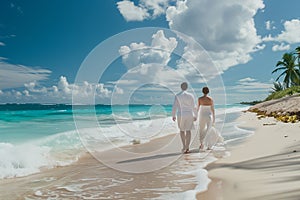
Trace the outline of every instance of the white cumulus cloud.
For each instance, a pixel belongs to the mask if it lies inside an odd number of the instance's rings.
[[[300,20],[298,19],[294,19],[290,21],[285,21],[284,24],[284,28],[285,30],[280,33],[276,38],[277,41],[291,43],[289,44],[298,43],[300,42]]]
[[[118,81],[113,83],[125,91],[122,95],[115,95],[113,100],[115,100],[119,103],[125,103],[120,101],[127,100],[131,94],[139,88],[143,87],[143,95],[148,94],[149,98],[144,97],[144,99],[150,99],[151,96],[159,94],[166,99],[172,99],[174,94],[166,93],[166,91],[161,91],[157,85],[166,88],[170,91],[178,91],[180,83],[184,81],[189,82],[191,90],[197,90],[201,89],[199,84],[203,85],[221,73],[214,67],[210,58],[202,48],[196,44],[191,42],[184,47],[185,43],[173,37],[166,37],[164,30],[160,30],[152,35],[152,41],[148,44],[139,41],[128,44],[130,45],[120,47],[119,52],[122,57],[122,60],[128,70]],[[151,88],[147,87],[147,93],[144,86],[149,84],[156,86]],[[217,81],[214,80],[213,83],[221,83]],[[186,36],[181,35],[180,39]],[[185,40],[189,41],[187,37]]]
[[[170,28],[190,36],[201,44],[208,52],[217,67],[222,71],[239,64],[247,63],[251,58],[251,53],[258,51],[264,48],[261,37],[257,33],[254,21],[254,17],[258,10],[262,10],[264,6],[263,0],[250,0],[240,1],[236,0],[230,1],[208,0],[179,0],[175,1],[159,0],[140,0],[136,6],[131,1],[123,0],[118,2],[118,6],[125,19],[129,21],[134,20],[142,20],[163,14],[165,14]],[[134,11],[140,17],[130,17],[126,15]],[[129,5],[126,10],[120,8],[120,4]],[[267,22],[271,26],[272,22]],[[144,13],[143,15],[138,13]]]
[[[128,46],[121,46],[119,50],[120,55],[122,55],[122,59],[124,64],[129,68],[135,67],[142,64],[157,63],[159,63],[163,65],[167,65],[170,60],[171,53],[173,52],[176,47],[178,42],[177,41],[175,37],[166,38],[163,31],[161,30],[160,30],[156,32],[158,33],[153,34],[152,39],[151,45],[147,46],[147,45],[141,42],[142,43],[132,43]]]
[[[149,13],[148,13],[147,9],[143,8],[139,6],[134,5],[134,2],[132,2],[128,0],[124,0],[116,3],[120,12],[126,20],[127,21],[142,21],[147,18],[149,17]]]
[[[277,44],[272,47],[272,51],[285,51],[290,49],[290,45],[289,44],[285,45],[286,44],[282,43],[279,45]]]
[[[190,36],[200,43],[208,52],[214,61],[214,62],[221,70],[225,70],[232,66],[239,64],[248,62],[251,58],[250,54],[265,47],[261,45],[261,37],[257,34],[253,18],[259,9],[263,9],[264,5],[262,0],[229,1],[209,0],[199,0],[195,1],[189,0],[185,1],[178,1],[176,6],[170,6],[167,10],[166,15],[170,28]]]
[[[120,46],[119,52],[122,57],[122,60],[128,70],[119,80],[114,83],[118,88],[125,92],[113,96],[113,101],[117,101],[119,103],[125,103],[130,98],[130,94],[135,92],[139,88],[143,88],[144,95],[148,94],[150,96],[158,93],[164,97],[167,93],[159,91],[159,87],[144,87],[147,85],[159,85],[173,90],[174,88],[178,89],[180,81],[186,81],[184,76],[179,69],[175,67],[171,67],[168,65],[171,59],[173,51],[174,51],[178,44],[177,38],[171,37],[166,37],[163,30],[159,30],[153,34],[150,44],[146,44],[142,42],[134,42],[126,46]],[[148,93],[150,89],[153,93]]]
[[[267,30],[271,30],[271,21],[267,21],[265,22],[266,28]]]
[[[24,84],[24,88],[20,91],[15,89],[9,90],[10,89],[0,90],[0,95],[6,98],[1,98],[0,103],[17,102],[28,102],[51,103],[72,103],[72,98],[75,100],[73,103],[80,104],[87,104],[102,103],[104,99],[108,103],[112,93],[112,90],[107,86],[102,83],[90,83],[86,81],[80,84],[69,83],[66,76],[61,76],[56,84],[48,87],[44,86],[40,84],[36,81],[29,82]],[[114,93],[119,94],[123,93],[123,90],[120,88],[115,88]]]
[[[142,21],[149,18],[153,19],[165,13],[167,8],[168,8],[170,0],[140,0],[136,6],[133,1],[128,0],[124,0],[122,1],[117,2],[117,6],[120,12],[127,22],[128,21]]]
[[[24,90],[23,93],[25,96],[29,97],[30,95],[29,91],[28,90]]]
[[[266,37],[262,39],[267,42],[269,41],[284,42],[290,44],[300,43],[300,36],[299,38],[300,32],[300,20],[298,19],[293,19],[289,21],[285,21],[283,24],[284,26],[284,29],[281,33],[276,36],[272,37],[274,36],[269,35]]]
[[[274,21],[271,21],[269,20],[265,22],[266,30],[276,29],[277,28],[273,25],[274,23]]]

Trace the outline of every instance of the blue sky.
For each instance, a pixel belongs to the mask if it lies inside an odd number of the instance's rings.
[[[178,91],[176,84],[185,79],[189,81],[196,96],[199,96],[201,87],[207,84],[211,87],[211,95],[223,103],[225,96],[228,103],[265,99],[277,74],[271,74],[277,61],[281,59],[283,53],[291,51],[300,45],[300,23],[299,12],[300,2],[296,0],[288,0],[284,1],[272,0],[219,1],[215,0],[144,0],[134,1],[124,0],[116,1],[106,0],[76,1],[40,0],[16,1],[4,0],[0,2],[0,103],[16,102],[65,103],[72,103],[72,90],[78,103],[92,103],[93,99],[98,103],[110,103],[111,99],[122,99],[126,96],[133,103],[171,103],[173,93]],[[86,80],[82,79],[80,83],[76,83],[80,67],[84,68],[93,56],[98,58],[97,66],[103,69],[100,63],[104,59],[103,52],[91,52],[108,40],[112,43],[120,56],[113,60],[109,66],[105,66],[105,71],[98,81],[90,78],[94,73],[85,75]],[[175,30],[191,38],[183,38],[175,34]],[[198,68],[201,78],[191,67]],[[157,85],[149,84],[141,85],[146,79],[148,83],[157,83]],[[137,29],[141,30],[122,34],[122,32]],[[142,31],[146,27],[157,27],[150,30]],[[98,76],[101,70],[94,67]],[[192,40],[201,46],[196,48]],[[205,50],[205,56],[199,56]]]

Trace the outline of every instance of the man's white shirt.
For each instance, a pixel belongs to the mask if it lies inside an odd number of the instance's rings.
[[[175,98],[173,105],[172,112],[172,116],[175,117],[176,115],[176,111],[178,116],[192,116],[197,117],[195,105],[195,100],[192,94],[186,91],[182,91],[176,95]]]

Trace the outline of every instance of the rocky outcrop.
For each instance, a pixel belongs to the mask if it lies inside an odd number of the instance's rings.
[[[294,123],[299,121],[300,119],[300,94],[296,94],[291,96],[285,97],[279,99],[266,101],[255,105],[249,108],[249,111],[257,113],[258,117],[259,118],[266,117],[266,116],[270,117],[274,117],[279,120],[285,122],[289,122]]]

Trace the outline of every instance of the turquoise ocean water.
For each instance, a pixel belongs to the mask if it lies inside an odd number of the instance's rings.
[[[123,133],[118,124],[122,124],[129,129],[139,127],[147,129],[150,121],[162,122],[166,128],[164,133],[149,136],[144,138],[151,139],[173,133],[177,131],[176,123],[172,122],[170,115],[172,107],[169,105],[160,106],[146,105],[125,105],[121,106],[99,105],[94,106],[80,105],[75,106],[62,104],[51,105],[33,104],[4,104],[0,106],[0,179],[5,178],[9,178],[28,175],[39,171],[41,167],[51,167],[68,165],[77,160],[86,150],[83,146],[76,128],[88,128],[89,132],[97,128],[91,121],[95,118],[107,136],[112,140],[119,140],[121,144],[129,144],[132,139],[139,137],[143,139],[142,134],[147,134],[142,132],[137,136],[127,135]],[[248,135],[249,131],[237,128],[237,124],[234,121],[240,114],[242,110],[246,110],[248,106],[237,104],[223,106],[216,106],[217,120],[217,127],[222,128],[222,136],[228,141]],[[100,137],[96,137],[98,141],[93,141],[105,149],[105,141]],[[74,121],[74,114],[76,117],[76,124]]]

